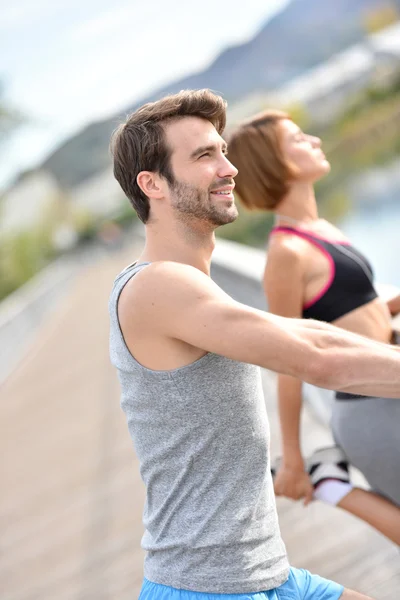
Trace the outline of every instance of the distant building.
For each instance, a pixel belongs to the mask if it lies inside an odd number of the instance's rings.
[[[122,203],[128,202],[112,174],[111,168],[98,174],[81,184],[69,190],[68,194],[61,190],[55,178],[45,170],[33,170],[22,175],[5,193],[0,202],[0,233],[15,233],[29,229],[42,221],[47,209],[57,201],[60,205],[60,212],[65,214],[69,211],[72,213],[81,211],[90,214],[93,219],[113,216],[121,207]]]
[[[119,185],[114,178],[111,167],[105,171],[99,173],[70,190],[69,195],[69,201],[72,207],[80,208],[85,210],[96,217],[104,217],[111,216],[121,208],[122,203],[127,203],[128,201],[125,197]]]
[[[14,233],[28,229],[40,221],[49,204],[59,197],[60,193],[59,187],[55,179],[48,172],[41,170],[36,170],[23,173],[18,180],[4,195],[1,200],[0,207],[0,233]]]

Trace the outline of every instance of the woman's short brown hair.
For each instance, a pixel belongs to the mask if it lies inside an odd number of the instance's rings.
[[[291,118],[287,113],[276,110],[267,110],[244,122],[231,133],[228,140],[229,159],[239,172],[235,179],[237,192],[245,206],[250,209],[269,210],[274,210],[288,191],[289,187],[289,180],[293,175],[293,170],[285,160],[282,152],[279,128],[280,121]]]
[[[144,224],[149,220],[150,208],[149,200],[137,184],[137,175],[142,171],[150,171],[157,172],[172,185],[174,178],[170,163],[171,150],[167,145],[163,126],[166,122],[188,116],[194,116],[206,119],[212,123],[220,135],[224,129],[226,122],[226,103],[224,99],[207,88],[199,90],[184,90],[176,94],[165,97],[155,102],[145,104],[133,113],[114,131],[111,141],[111,148],[114,164],[114,175]]]

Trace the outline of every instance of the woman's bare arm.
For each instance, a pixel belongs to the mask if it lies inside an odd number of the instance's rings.
[[[311,501],[313,493],[313,488],[310,478],[307,474],[301,448],[302,381],[296,378],[285,375],[278,374],[277,383],[277,394],[281,433],[282,455],[281,465],[276,475],[274,485],[276,494],[296,500],[304,498],[305,505]],[[289,239],[283,245],[275,243],[274,250],[269,253],[267,266],[265,270],[263,283],[269,311],[274,314],[292,318],[301,318],[302,312],[304,281],[304,266],[299,253]]]
[[[400,294],[395,297],[390,299],[387,303],[387,305],[392,316],[397,316],[400,312]]]
[[[269,311],[274,314],[286,317],[301,319],[304,290],[304,264],[296,247],[289,238],[276,243],[269,254],[268,261],[265,271],[263,283]],[[304,468],[300,444],[300,421],[302,405],[302,382],[298,379],[285,375],[279,374],[278,379],[278,401],[282,440],[283,461]]]

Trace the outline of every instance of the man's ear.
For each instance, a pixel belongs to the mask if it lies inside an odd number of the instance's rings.
[[[140,188],[147,197],[157,199],[164,197],[165,193],[164,188],[165,184],[159,174],[154,172],[146,171],[141,171],[137,176],[137,183]]]

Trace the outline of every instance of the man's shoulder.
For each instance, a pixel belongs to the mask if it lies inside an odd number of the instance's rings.
[[[139,270],[134,277],[130,278],[125,287],[126,293],[140,295],[159,290],[165,290],[167,285],[175,286],[187,282],[208,276],[192,265],[173,261],[155,261],[150,263],[145,263],[145,268]],[[174,287],[168,287],[172,292]]]
[[[199,269],[191,265],[173,261],[156,261],[148,264],[127,281],[121,293],[119,301],[119,314],[133,311],[145,318],[151,314],[159,316],[163,313],[167,313],[169,309],[174,310],[181,305],[201,296],[214,287],[222,292],[209,276]],[[153,310],[157,309],[156,314]]]

